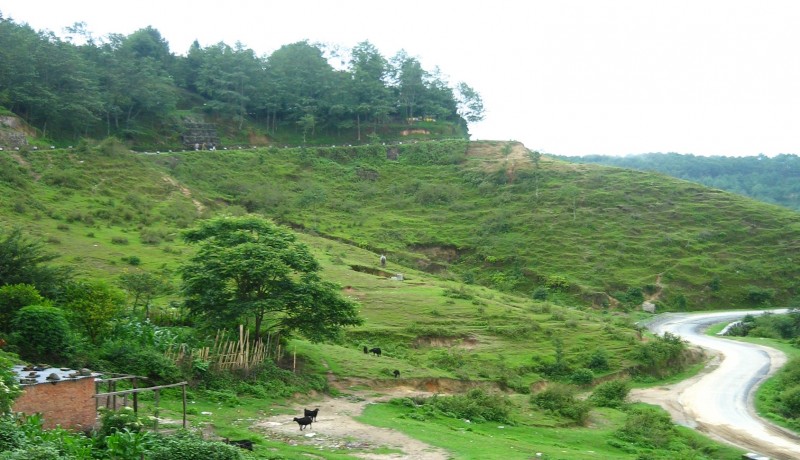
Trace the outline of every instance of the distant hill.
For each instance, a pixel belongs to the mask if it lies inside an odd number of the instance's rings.
[[[199,218],[220,213],[260,213],[306,233],[386,255],[390,262],[468,284],[480,284],[569,305],[584,305],[599,308],[634,308],[647,298],[666,309],[742,308],[797,303],[800,286],[800,213],[663,175],[617,168],[570,163],[546,156],[536,160],[522,144],[511,142],[430,141],[389,146],[306,148],[264,148],[234,151],[134,154],[111,139],[95,147],[84,144],[67,150],[6,152],[0,155],[0,219],[3,227],[19,225],[63,255],[61,261],[88,276],[109,277],[124,271],[133,262],[147,269],[173,268],[187,253],[176,233]]]
[[[658,172],[682,179],[693,181],[711,187],[743,195],[762,201],[800,211],[800,156],[785,154],[769,157],[763,155],[747,157],[710,157],[669,153],[651,153],[620,157],[595,155],[576,157],[557,157],[565,161],[608,165],[645,171]]]

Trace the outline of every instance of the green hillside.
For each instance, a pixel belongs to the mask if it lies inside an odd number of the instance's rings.
[[[590,418],[575,422],[581,411],[558,415],[531,403],[547,382],[581,382],[585,378],[609,379],[642,369],[647,345],[629,313],[647,299],[668,310],[792,305],[797,303],[797,251],[800,217],[794,212],[682,181],[634,171],[568,163],[534,154],[519,143],[448,141],[328,148],[264,148],[251,150],[139,154],[110,139],[95,147],[85,143],[73,149],[5,151],[0,158],[0,226],[23,228],[27,237],[41,241],[81,278],[117,282],[121,274],[134,270],[171,274],[193,251],[179,239],[180,231],[211,215],[259,213],[294,229],[320,262],[324,277],[339,284],[343,294],[358,301],[364,324],[350,328],[334,343],[312,343],[299,336],[288,339],[283,367],[297,368],[303,380],[326,390],[387,387],[398,369],[404,385],[439,392],[464,392],[478,385],[507,391],[515,407],[525,408],[513,418],[514,430],[491,429],[496,455],[514,456],[515,449],[560,453],[555,458],[573,459],[610,457],[632,459],[646,451],[620,440],[617,431],[632,423],[624,411],[595,407]],[[410,430],[442,430],[439,445],[458,453],[470,431],[448,429],[447,417],[422,423],[417,412],[388,405],[366,412],[366,418],[387,412],[371,423]],[[200,407],[213,409],[220,434],[256,436],[235,421],[254,406],[286,410],[286,395],[269,393],[250,402],[244,395],[230,410],[199,395],[195,417],[202,421]],[[168,324],[181,314],[179,295],[156,299],[152,315],[156,323]],[[303,458],[297,449],[255,437],[288,458]],[[738,458],[735,449],[705,447],[713,458]],[[382,358],[364,356],[363,346],[382,348]],[[680,444],[698,446],[707,443],[682,433]],[[488,430],[491,424],[474,425],[478,433]],[[385,268],[379,263],[380,253],[389,258]],[[224,395],[218,388],[208,398]]]
[[[526,149],[518,143],[446,141],[398,145],[387,148],[399,158],[388,160],[386,145],[316,149],[267,149],[142,155],[130,153],[109,141],[96,153],[86,149],[18,152],[1,156],[3,180],[2,221],[23,225],[64,253],[63,261],[86,273],[107,274],[124,269],[124,257],[137,256],[145,267],[176,262],[183,250],[174,235],[197,218],[217,213],[260,213],[308,233],[388,255],[389,261],[465,284],[485,285],[506,292],[601,308],[635,307],[647,296],[664,309],[747,308],[796,302],[798,293],[798,267],[795,260],[800,242],[800,216],[795,212],[655,174],[564,162],[543,157],[535,168]]]

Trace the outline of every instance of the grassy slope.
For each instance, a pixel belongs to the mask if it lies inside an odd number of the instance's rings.
[[[390,370],[399,368],[404,378],[450,377],[492,381],[521,390],[541,379],[532,369],[532,358],[553,359],[555,338],[563,338],[566,360],[578,367],[600,346],[609,352],[613,371],[626,367],[626,352],[637,339],[627,316],[581,309],[575,298],[652,284],[661,272],[665,299],[681,294],[690,299],[690,306],[746,306],[742,299],[747,284],[775,289],[777,301],[796,295],[797,268],[788,260],[797,250],[800,221],[796,213],[655,175],[543,160],[538,180],[519,145],[498,143],[472,145],[464,162],[457,165],[422,165],[373,159],[329,161],[293,149],[141,156],[119,152],[112,146],[98,152],[23,152],[0,156],[0,224],[24,226],[30,235],[41,238],[81,275],[111,279],[131,266],[125,261],[136,255],[144,269],[176,268],[188,250],[175,235],[196,218],[216,212],[242,212],[245,205],[308,231],[301,236],[323,264],[326,277],[339,283],[361,303],[366,324],[348,333],[345,343],[315,346],[299,340],[294,343],[305,365],[322,372],[324,365],[341,378],[388,378]],[[553,292],[546,303],[461,282],[469,277],[522,293],[560,275],[571,283],[566,292]],[[407,280],[399,283],[368,272],[379,269],[377,253],[389,254],[388,272],[403,272]],[[385,359],[364,360],[361,345],[380,346],[386,351]],[[716,292],[703,287],[716,274],[723,288]]]
[[[746,296],[752,286],[773,290],[778,304],[797,295],[798,266],[791,258],[800,248],[800,216],[795,212],[655,174],[542,160],[538,177],[518,144],[472,144],[464,162],[457,165],[416,165],[401,161],[340,161],[300,159],[297,151],[263,150],[259,152],[183,158],[173,172],[182,181],[228,202],[240,203],[294,225],[389,254],[391,260],[526,294],[549,280],[563,278],[569,283],[569,292],[595,304],[633,288],[647,289],[660,281],[664,286],[661,299],[665,306],[680,307],[684,298],[689,309],[752,307]],[[718,277],[720,290],[708,287]]]

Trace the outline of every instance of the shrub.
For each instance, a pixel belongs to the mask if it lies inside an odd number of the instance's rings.
[[[623,440],[637,445],[641,447],[652,448],[663,448],[669,445],[672,439],[677,435],[677,431],[668,414],[660,409],[645,407],[635,407],[629,412],[623,427],[616,432],[614,435]]]
[[[15,418],[8,416],[2,416],[0,419],[0,452],[15,450],[16,449],[23,446],[26,442],[25,435],[16,422]]]
[[[609,369],[608,356],[607,351],[603,348],[597,348],[592,354],[589,358],[586,366],[590,369],[597,371],[604,371]]]
[[[779,399],[781,404],[780,407],[781,412],[787,417],[792,418],[797,418],[800,414],[800,385],[796,385],[781,391]]]
[[[187,432],[182,432],[177,435],[165,438],[158,447],[153,450],[148,458],[151,460],[239,460],[243,459],[240,448],[220,442],[214,442],[206,441],[198,437]]]
[[[594,379],[594,374],[591,369],[584,368],[580,368],[573,372],[569,379],[573,384],[586,386],[591,385]]]
[[[548,295],[548,288],[543,286],[538,286],[540,287],[535,288],[532,294],[532,298],[535,300],[539,300],[542,301],[547,299]]]
[[[686,343],[678,336],[665,331],[664,336],[657,336],[652,340],[643,344],[638,345],[632,352],[632,358],[639,363],[635,371],[642,373],[660,377],[679,371],[685,366],[681,359],[686,348]]]
[[[34,305],[21,308],[16,314],[12,322],[15,331],[12,337],[13,342],[19,346],[21,357],[32,362],[62,362],[68,353],[70,329],[63,310],[48,306]]]
[[[105,408],[101,408],[100,427],[97,433],[98,438],[103,439],[114,433],[126,430],[135,433],[142,430],[143,424],[131,407],[124,407],[118,411]]]
[[[490,393],[480,388],[474,388],[464,395],[442,396],[437,395],[418,401],[421,405],[435,409],[439,413],[448,417],[471,420],[476,422],[491,421],[509,424],[513,423],[510,416],[513,405],[508,398],[502,395]],[[400,405],[409,405],[401,402]]]
[[[0,416],[10,412],[14,399],[20,395],[22,391],[19,386],[16,373],[12,369],[17,360],[16,356],[0,351]],[[0,446],[0,451],[2,451],[2,446]]]
[[[94,366],[98,367],[106,367],[110,371],[123,372],[147,377],[153,384],[172,383],[181,379],[181,372],[175,362],[169,359],[160,351],[150,346],[144,346],[135,340],[115,340],[104,343],[100,351],[98,358],[104,362],[106,366]]]
[[[532,396],[530,400],[533,405],[539,408],[561,416],[581,425],[585,423],[592,406],[586,401],[577,399],[576,396],[577,391],[575,387],[570,385],[556,384],[551,384],[544,390]]]
[[[57,447],[47,444],[41,444],[37,445],[29,445],[10,452],[3,456],[3,460],[72,460],[78,457],[62,455]]]
[[[625,402],[630,391],[630,387],[627,381],[618,379],[602,383],[597,386],[592,393],[590,399],[596,406],[616,408],[621,407]]]

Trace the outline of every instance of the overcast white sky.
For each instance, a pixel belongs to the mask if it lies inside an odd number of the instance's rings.
[[[3,17],[60,35],[64,27],[83,21],[96,38],[110,33],[129,34],[148,25],[158,29],[175,53],[184,54],[196,38],[203,47],[222,42],[232,46],[238,41],[265,56],[283,45],[306,39],[348,48],[368,39],[389,59],[402,48],[420,60],[427,71],[438,66],[451,83],[466,82],[483,96],[487,119],[470,127],[472,139],[519,140],[529,148],[553,154],[569,155],[668,152],[735,156],[800,152],[800,1],[790,0],[549,0],[500,0],[477,2],[458,0],[407,0],[400,2],[353,0],[233,0],[221,1],[147,0],[125,1],[91,0],[3,0],[0,7]]]

